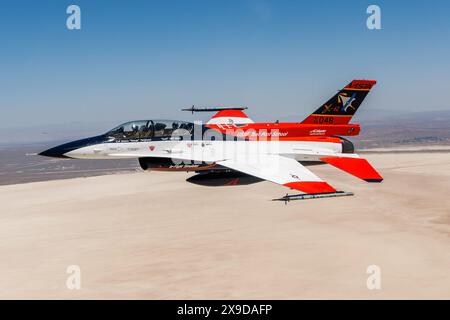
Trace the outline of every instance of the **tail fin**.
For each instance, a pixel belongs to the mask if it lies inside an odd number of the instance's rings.
[[[346,86],[302,122],[304,124],[322,124],[326,125],[341,124],[348,124],[351,119],[372,87],[376,84],[376,80],[354,80]]]

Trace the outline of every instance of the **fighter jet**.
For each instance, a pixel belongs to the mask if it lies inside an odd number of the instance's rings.
[[[274,199],[283,201],[352,195],[351,192],[339,191],[305,167],[312,164],[329,164],[367,182],[381,182],[383,179],[367,160],[356,154],[353,143],[343,137],[359,135],[361,125],[349,123],[353,116],[371,89],[376,84],[376,80],[353,80],[303,121],[299,122],[271,122],[255,123],[244,113],[245,107],[223,107],[201,108],[192,107],[184,110],[193,112],[218,112],[206,123],[169,120],[138,120],[125,123],[101,135],[71,142],[43,151],[39,155],[51,157],[79,159],[115,159],[136,158],[143,170],[213,172],[238,172],[276,183],[301,193]]]

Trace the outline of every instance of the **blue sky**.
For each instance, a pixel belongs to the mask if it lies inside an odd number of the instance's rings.
[[[139,1],[71,0],[11,1],[1,0],[0,5],[0,101],[1,127],[37,126],[56,123],[122,121],[143,118],[185,118],[178,109],[192,105],[245,105],[250,107],[249,114],[261,117],[273,115],[297,115],[301,118],[315,109],[338,89],[354,78],[377,79],[378,83],[362,109],[404,111],[449,110],[448,95],[450,84],[450,2],[445,0],[425,1],[309,1],[229,0]],[[366,28],[366,9],[370,3],[380,5],[382,14],[382,30],[371,31]],[[75,3],[81,7],[82,30],[69,31],[66,27],[66,7]]]

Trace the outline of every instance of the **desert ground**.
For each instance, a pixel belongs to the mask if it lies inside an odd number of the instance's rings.
[[[210,187],[185,182],[190,175],[186,173],[141,172],[0,186],[0,298],[87,299],[99,298],[126,299],[292,299],[328,298],[333,299],[429,298],[450,299],[450,153],[368,153],[367,157],[386,179],[382,184],[368,184],[330,166],[313,166],[312,170],[338,189],[355,193],[354,197],[346,197],[297,201],[286,204],[270,200],[284,195],[289,190],[269,182],[240,186]],[[367,268],[372,265],[380,266],[381,274],[381,289],[369,290],[366,284],[368,277]],[[81,271],[81,289],[67,289],[67,267],[78,265]]]

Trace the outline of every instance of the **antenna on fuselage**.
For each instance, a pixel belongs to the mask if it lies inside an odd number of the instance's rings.
[[[192,107],[188,108],[180,109],[183,111],[188,111],[192,112],[192,115],[195,112],[212,112],[226,110],[245,110],[249,108],[247,107],[196,107],[193,105]]]

